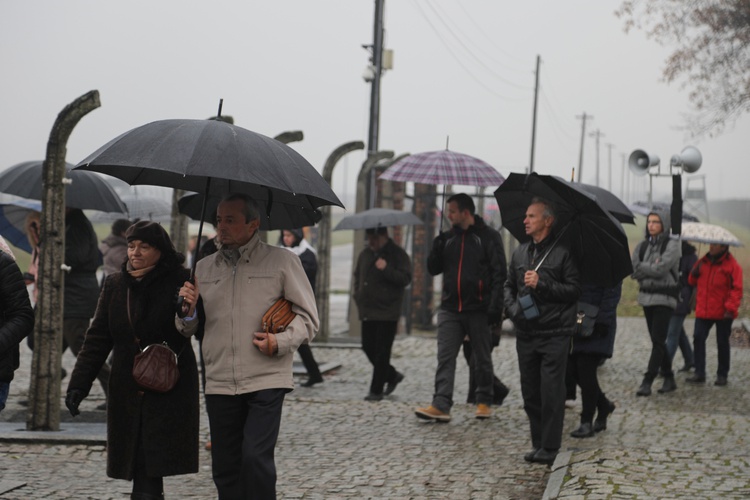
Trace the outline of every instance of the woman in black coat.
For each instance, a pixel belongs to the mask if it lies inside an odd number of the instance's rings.
[[[10,383],[14,377],[14,372],[19,366],[19,343],[28,335],[32,334],[34,322],[34,313],[30,304],[29,295],[21,272],[4,240],[0,237],[0,253],[0,411],[4,408],[9,392]]]
[[[66,404],[73,416],[79,414],[78,405],[88,394],[99,370],[112,350],[112,370],[109,382],[110,396],[107,408],[107,476],[118,479],[133,480],[133,499],[163,498],[163,476],[198,472],[199,399],[197,366],[190,338],[177,329],[175,310],[177,292],[188,278],[189,271],[182,266],[184,256],[176,252],[165,230],[158,224],[148,221],[140,221],[129,228],[126,234],[128,245],[128,259],[120,273],[111,274],[105,280],[93,322],[88,330],[67,390]],[[142,347],[164,342],[178,354],[180,377],[175,387],[166,393],[151,392],[138,386],[132,376],[133,359]]]
[[[582,409],[579,428],[570,433],[572,437],[585,438],[606,429],[608,416],[615,410],[615,404],[606,397],[599,384],[597,370],[602,361],[613,356],[616,331],[617,308],[621,295],[621,283],[614,287],[606,288],[584,284],[579,301],[599,307],[593,335],[585,338],[575,336],[569,360],[568,373],[581,388]]]

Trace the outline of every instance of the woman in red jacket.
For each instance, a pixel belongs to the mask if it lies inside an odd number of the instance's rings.
[[[709,252],[695,264],[689,277],[689,284],[697,287],[696,314],[694,333],[695,374],[685,380],[689,383],[705,383],[705,343],[711,327],[716,324],[718,359],[718,367],[715,385],[725,387],[730,366],[730,351],[729,340],[733,320],[737,317],[743,291],[742,269],[728,250],[728,245],[710,244]]]

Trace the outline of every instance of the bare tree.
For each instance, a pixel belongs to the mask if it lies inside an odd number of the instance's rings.
[[[625,31],[635,28],[643,30],[647,37],[664,46],[674,46],[676,50],[667,58],[663,71],[663,80],[669,83],[681,80],[681,87],[689,90],[689,98],[695,107],[695,113],[687,116],[687,128],[693,136],[721,134],[727,125],[734,125],[741,116],[750,110],[750,0],[624,0],[615,14],[625,20]]]

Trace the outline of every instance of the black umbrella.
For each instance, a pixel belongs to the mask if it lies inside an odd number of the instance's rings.
[[[581,264],[580,268],[583,281],[604,286],[613,286],[632,273],[632,268],[627,237],[619,222],[606,211],[597,201],[595,197],[575,185],[555,176],[532,174],[518,174],[512,173],[494,194],[501,212],[503,226],[519,241],[524,242],[530,239],[525,230],[524,220],[526,211],[533,197],[537,196],[552,202],[556,211],[556,224],[553,229],[557,238],[565,238]]]
[[[260,230],[266,230],[299,228],[314,225],[322,219],[322,212],[310,204],[305,206],[280,202],[274,200],[271,205],[270,216],[261,218]],[[213,195],[208,197],[205,212],[203,212],[203,194],[192,193],[182,196],[178,201],[178,211],[194,220],[202,220],[215,225],[216,208],[221,200],[220,196]]]
[[[324,205],[343,206],[329,185],[312,165],[293,149],[276,140],[220,120],[202,120],[174,119],[153,122],[131,130],[110,141],[78,164],[75,169],[97,171],[119,178],[132,185],[155,185],[175,188],[207,195],[202,206],[198,237],[200,241],[207,202],[211,195],[220,197],[233,192],[242,192],[254,198],[264,209],[262,217],[271,220],[275,204],[280,203],[314,209]],[[221,116],[221,102],[218,115]]]
[[[373,228],[399,226],[406,225],[421,225],[425,223],[413,213],[399,210],[383,208],[373,208],[358,213],[346,216],[340,221],[334,229],[334,231],[343,230],[360,230]]]
[[[576,186],[595,196],[600,205],[610,213],[614,218],[623,223],[635,224],[635,217],[632,211],[615,195],[606,189],[593,185],[581,183],[572,183]]]
[[[127,207],[120,198],[105,178],[96,173],[74,170],[72,164],[66,162],[66,169],[65,178],[70,181],[65,186],[65,205],[72,208],[96,210],[106,212],[127,213]],[[43,161],[29,161],[14,165],[0,172],[0,192],[34,200],[42,200],[43,194],[42,186],[43,168]]]

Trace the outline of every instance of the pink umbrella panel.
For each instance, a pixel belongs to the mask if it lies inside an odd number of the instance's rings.
[[[396,162],[381,175],[380,179],[393,181],[408,182],[435,185],[456,185],[486,187],[498,187],[505,179],[494,167],[480,159],[464,154],[451,151],[447,150],[427,152],[410,155]]]

